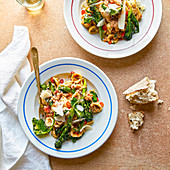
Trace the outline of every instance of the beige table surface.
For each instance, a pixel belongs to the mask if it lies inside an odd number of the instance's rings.
[[[43,63],[51,59],[62,57],[75,57],[84,59],[93,63],[103,70],[108,76],[112,82],[117,92],[119,105],[119,111],[117,123],[115,129],[106,143],[97,150],[87,156],[73,160],[59,159],[54,157],[50,157],[51,165],[53,169],[136,169],[170,169],[170,111],[167,110],[170,106],[170,44],[169,46],[170,30],[169,28],[170,0],[163,0],[163,13],[162,22],[158,31],[155,37],[150,44],[141,51],[134,55],[121,59],[105,59],[92,55],[80,47],[73,39],[69,33],[64,20],[63,11],[64,0],[47,0],[41,13],[35,14],[29,13],[25,8],[21,6],[14,0],[0,0],[0,51],[2,51],[12,40],[13,29],[14,25],[23,25],[28,27],[32,46],[36,46],[38,48],[40,57],[40,63]],[[165,102],[161,105],[157,105],[157,102],[144,106],[143,109],[145,113],[145,122],[143,128],[138,131],[134,134],[129,129],[127,118],[127,113],[131,112],[129,104],[121,93],[131,85],[145,77],[145,76],[157,80],[156,87],[160,97]],[[30,55],[28,57],[30,60]]]

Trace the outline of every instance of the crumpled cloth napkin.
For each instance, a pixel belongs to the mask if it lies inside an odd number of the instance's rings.
[[[13,36],[12,42],[0,53],[0,169],[5,170],[11,169],[20,170],[34,169],[35,170],[51,170],[49,162],[49,157],[37,149],[29,142],[20,125],[18,120],[17,113],[17,105],[18,97],[22,84],[29,74],[31,70],[30,71],[30,66],[28,60],[26,58],[30,49],[30,44],[29,35],[27,27],[21,26],[15,26]]]

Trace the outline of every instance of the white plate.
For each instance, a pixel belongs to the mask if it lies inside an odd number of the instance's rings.
[[[116,93],[112,84],[104,72],[94,65],[84,60],[73,58],[61,58],[46,62],[40,66],[40,75],[41,83],[43,83],[52,76],[63,73],[69,73],[73,71],[81,73],[85,78],[89,80],[93,85],[97,91],[99,96],[99,100],[104,102],[103,112],[94,115],[94,122],[92,126],[94,130],[87,131],[83,137],[75,143],[73,143],[70,141],[65,142],[60,150],[56,150],[54,146],[55,139],[49,134],[47,137],[41,138],[36,136],[33,132],[32,122],[32,118],[34,117],[38,118],[38,106],[39,108],[36,83],[34,72],[31,73],[31,74],[22,87],[18,102],[18,114],[20,123],[25,133],[29,139],[37,148],[46,153],[53,156],[61,158],[74,158],[83,156],[88,154],[92,152],[101,146],[108,138],[112,132],[115,126],[117,120],[118,112],[118,105]]]
[[[134,35],[130,41],[126,41],[124,40],[120,41],[116,44],[112,44],[110,45],[107,43],[101,41],[100,38],[99,34],[93,35],[89,34],[88,30],[82,26],[80,17],[80,13],[81,9],[80,6],[83,1],[84,0],[65,0],[64,9],[64,13],[65,21],[70,33],[77,43],[83,48],[89,52],[98,56],[100,56],[106,58],[120,58],[128,56],[136,53],[141,50],[147,45],[148,45],[155,35],[159,27],[161,21],[162,13],[162,4],[161,0],[141,0],[141,4],[142,4],[146,5],[146,9],[143,14],[143,17],[141,22],[139,22],[140,28],[140,32]]]

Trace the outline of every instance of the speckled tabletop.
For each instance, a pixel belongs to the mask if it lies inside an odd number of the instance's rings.
[[[170,1],[168,0],[163,0],[163,13],[162,22],[158,31],[155,37],[150,44],[141,51],[134,55],[121,59],[106,59],[95,56],[82,49],[73,39],[69,33],[64,20],[63,9],[62,11],[64,0],[46,0],[44,7],[40,13],[33,14],[28,12],[25,8],[21,6],[14,0],[10,0],[6,1],[0,0],[0,43],[0,52],[11,42],[14,25],[23,25],[28,27],[32,46],[36,46],[38,48],[40,57],[40,64],[51,59],[62,57],[75,57],[84,59],[93,63],[103,70],[108,76],[112,82],[117,92],[119,105],[119,112],[116,126],[110,137],[103,146],[94,152],[84,157],[71,160],[59,159],[54,157],[50,157],[51,165],[53,169],[138,169],[170,169],[170,111],[167,110],[170,106],[170,51],[169,38],[170,32],[169,25]],[[156,88],[160,97],[165,102],[159,106],[157,102],[146,105],[142,108],[145,113],[145,122],[143,128],[133,134],[128,126],[127,113],[131,112],[129,105],[122,93],[125,89],[146,76],[157,81]],[[28,55],[28,59],[30,59],[30,55]]]

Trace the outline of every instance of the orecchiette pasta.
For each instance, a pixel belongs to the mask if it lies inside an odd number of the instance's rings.
[[[136,0],[97,0],[93,1],[89,0],[86,0],[82,3],[81,8],[81,24],[86,28],[87,28],[90,34],[95,34],[99,33],[102,41],[107,42],[110,44],[114,44],[123,39],[125,40],[129,40],[132,38],[132,34],[140,32],[139,31],[139,25],[138,21],[142,20],[141,8],[143,12],[143,8],[137,4]]]
[[[91,34],[95,34],[99,32],[98,28],[95,26],[90,26],[89,29],[89,33]]]

